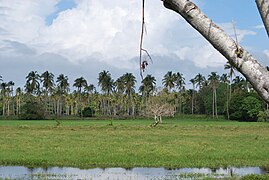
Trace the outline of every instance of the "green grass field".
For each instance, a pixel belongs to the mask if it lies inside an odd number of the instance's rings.
[[[84,168],[97,167],[165,167],[169,168],[192,167],[213,167],[242,166],[254,166],[269,167],[269,123],[252,123],[227,121],[223,120],[201,119],[189,119],[172,119],[164,120],[164,123],[154,128],[150,128],[151,120],[113,120],[112,125],[110,120],[62,120],[61,125],[56,128],[56,121],[26,121],[4,120],[0,120],[0,165],[20,165],[33,167],[40,166],[44,167],[55,166],[63,166]]]

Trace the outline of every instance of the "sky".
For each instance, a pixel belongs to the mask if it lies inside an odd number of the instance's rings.
[[[27,74],[32,71],[36,71],[40,74],[46,71],[52,72],[56,77],[60,74],[68,75],[71,86],[76,78],[83,77],[91,84],[97,85],[98,74],[104,70],[109,71],[115,80],[127,72],[133,73],[137,79],[137,87],[140,86],[141,79],[139,75],[139,46],[141,26],[141,0],[97,0],[0,0],[0,74],[5,82],[14,81],[16,87],[25,85]],[[151,74],[157,78],[157,86],[162,86],[162,78],[168,71],[179,72],[183,74],[186,80],[186,84],[199,73],[207,77],[211,72],[226,73],[223,67],[227,60],[200,35],[186,23],[184,19],[174,12],[163,7],[162,0],[146,0],[145,19],[147,32],[144,39],[144,47],[151,54],[152,60],[143,75]],[[268,38],[257,9],[255,1],[237,0],[196,0],[194,1],[203,12],[235,39],[232,22],[234,21],[239,42],[244,48],[257,58],[262,65],[269,65],[269,53]]]

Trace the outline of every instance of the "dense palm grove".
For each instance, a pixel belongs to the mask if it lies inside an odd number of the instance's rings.
[[[163,87],[156,87],[156,79],[151,75],[146,76],[139,85],[138,91],[136,91],[137,80],[132,73],[127,73],[114,80],[109,72],[104,70],[98,74],[98,82],[101,92],[98,92],[93,84],[89,84],[84,77],[80,77],[71,83],[66,75],[62,74],[55,78],[54,74],[47,71],[39,75],[36,71],[30,72],[26,77],[26,81],[25,86],[14,89],[15,82],[11,81],[5,81],[4,77],[0,76],[1,87],[0,106],[1,110],[0,115],[5,118],[10,117],[17,117],[23,119],[37,119],[81,116],[99,116],[138,117],[148,115],[148,106],[153,103],[156,105],[168,104],[174,108],[173,114],[204,114],[216,117],[223,115],[228,119],[237,120],[258,121],[256,120],[267,121],[268,116],[267,105],[261,100],[248,82],[240,76],[234,76],[234,68],[227,63],[224,68],[230,71],[226,74],[219,75],[214,71],[206,77],[199,73],[187,83],[182,73],[169,71],[163,76]],[[186,90],[186,84],[192,83],[192,88]],[[70,92],[71,85],[75,90]],[[86,111],[91,113],[84,113]]]

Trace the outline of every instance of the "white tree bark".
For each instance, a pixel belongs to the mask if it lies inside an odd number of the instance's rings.
[[[256,3],[261,16],[267,32],[268,38],[269,36],[269,0],[256,0]]]
[[[262,67],[254,57],[240,46],[229,36],[200,10],[194,3],[189,0],[163,0],[164,6],[178,13],[194,28],[212,44],[214,48],[220,52],[229,62],[232,65],[240,72],[244,75],[247,80],[252,84],[254,88],[262,98],[269,104],[269,73],[266,68]]]

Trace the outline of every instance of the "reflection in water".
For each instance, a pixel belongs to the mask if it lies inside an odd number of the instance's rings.
[[[88,170],[82,169],[65,167],[39,168],[28,168],[20,166],[0,166],[0,178],[21,179],[38,178],[61,179],[140,179],[192,179],[199,177],[211,177],[216,178],[237,176],[241,177],[250,174],[267,174],[266,170],[258,167],[250,167],[234,168],[236,167],[214,169],[204,168],[186,168],[176,169],[154,168],[135,168],[131,169],[117,168],[110,168],[100,169],[102,168],[86,169]]]

